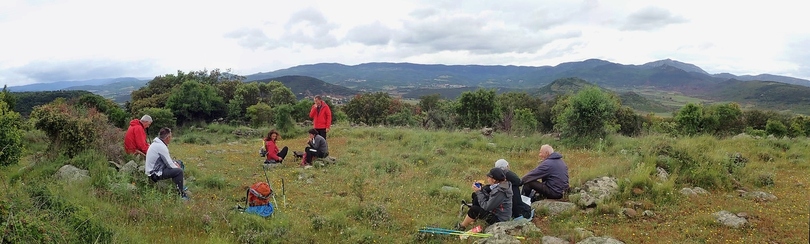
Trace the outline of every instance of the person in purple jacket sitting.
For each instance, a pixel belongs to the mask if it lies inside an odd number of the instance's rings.
[[[562,159],[564,157],[560,154],[555,152],[551,146],[546,144],[541,146],[539,155],[540,161],[539,165],[520,179],[523,185],[522,195],[530,197],[533,202],[545,199],[561,199],[564,192],[568,190],[569,184],[568,167]],[[534,195],[531,194],[534,190]]]

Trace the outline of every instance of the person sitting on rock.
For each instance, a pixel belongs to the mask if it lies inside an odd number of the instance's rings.
[[[472,202],[464,220],[456,226],[456,230],[466,230],[466,227],[478,219],[483,219],[490,225],[498,222],[509,221],[512,216],[512,200],[513,194],[511,184],[506,178],[504,171],[499,168],[492,168],[487,175],[488,185],[473,184]]]
[[[509,163],[504,159],[500,159],[495,162],[495,167],[503,170],[506,176],[507,181],[511,182],[512,194],[513,192],[512,201],[512,217],[515,218],[523,217],[530,220],[532,213],[531,207],[522,201],[521,194],[520,186],[522,185],[520,177],[515,173],[509,170]]]
[[[328,146],[326,141],[319,133],[316,129],[311,129],[307,132],[309,133],[309,138],[307,142],[307,146],[305,149],[305,153],[303,159],[302,166],[311,166],[312,164],[313,157],[322,158],[329,156],[328,150]]]
[[[276,130],[271,130],[264,139],[265,143],[266,157],[265,165],[266,164],[282,163],[288,152],[288,147],[284,146],[280,151],[277,145],[277,141],[281,138],[279,134]]]
[[[546,144],[541,146],[539,155],[540,161],[539,165],[521,178],[523,185],[522,195],[532,198],[532,202],[544,199],[561,199],[564,192],[568,190],[569,186],[569,181],[568,168],[566,164],[562,159],[562,155],[554,151],[551,146]],[[534,190],[534,195],[531,194]]]
[[[188,200],[185,190],[183,186],[184,180],[184,168],[181,161],[176,161],[171,158],[167,145],[172,141],[172,133],[170,129],[165,127],[160,129],[158,136],[149,147],[146,154],[145,173],[153,183],[164,179],[171,179],[175,183],[180,195],[184,200]]]

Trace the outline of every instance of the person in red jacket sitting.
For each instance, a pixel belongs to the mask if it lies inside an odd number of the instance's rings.
[[[145,130],[152,124],[153,121],[150,115],[145,115],[140,119],[134,119],[130,121],[130,125],[125,135],[124,142],[124,148],[126,153],[131,154],[146,155],[149,145],[147,142]]]
[[[314,103],[311,109],[310,114],[310,118],[312,118],[313,124],[313,128],[317,130],[318,134],[322,136],[325,140],[326,138],[331,126],[332,117],[332,113],[328,105],[322,100],[321,96],[314,96]]]
[[[280,151],[277,145],[277,141],[280,137],[279,133],[275,130],[271,130],[264,139],[265,143],[265,148],[267,152],[265,164],[282,163],[287,154],[288,150],[288,146],[284,146]]]

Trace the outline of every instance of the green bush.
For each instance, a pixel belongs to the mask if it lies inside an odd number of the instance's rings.
[[[0,101],[0,128],[4,128],[0,132],[0,145],[2,145],[0,149],[0,166],[4,166],[17,164],[23,152],[23,141],[21,140],[22,133],[20,129],[21,123],[21,118],[19,114],[11,110],[5,102]]]
[[[149,139],[156,137],[160,129],[165,127],[167,128],[174,129],[176,126],[176,119],[174,115],[170,109],[162,108],[143,108],[137,115],[139,116],[136,118],[140,118],[147,113],[154,120],[147,132]]]

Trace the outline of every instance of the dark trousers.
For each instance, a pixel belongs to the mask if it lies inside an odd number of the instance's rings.
[[[325,128],[323,129],[316,129],[319,135],[323,137],[325,140],[327,137],[327,133]]]
[[[288,147],[286,146],[282,148],[277,155],[281,160],[282,161],[284,160],[288,152]],[[265,163],[275,163],[275,160],[270,159],[266,159]]]
[[[553,191],[549,188],[543,183],[539,181],[534,181],[523,184],[522,195],[527,196],[532,198],[532,202],[544,199],[560,199],[563,197],[561,193],[557,193]],[[532,189],[538,194],[535,196],[530,196]]]
[[[476,197],[476,193],[472,193],[472,205],[468,211],[467,216],[473,219],[484,219],[489,225],[499,222],[498,218],[491,212],[485,210],[481,206]]]
[[[158,176],[155,173],[149,176],[151,181],[155,182],[166,179],[171,179],[176,185],[179,192],[181,196],[185,196],[185,191],[183,191],[183,170],[178,168],[167,168],[162,170],[162,175]]]
[[[305,163],[311,165],[313,157],[323,158],[327,156],[328,156],[328,154],[318,151],[317,150],[310,147],[306,147],[305,150]]]

